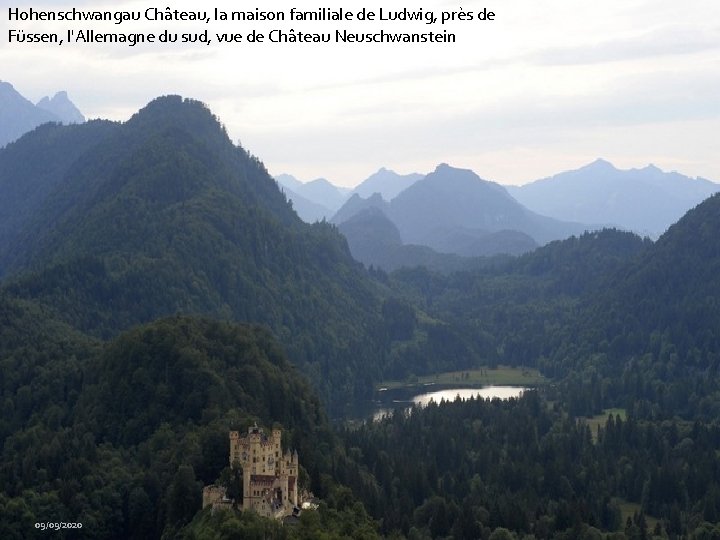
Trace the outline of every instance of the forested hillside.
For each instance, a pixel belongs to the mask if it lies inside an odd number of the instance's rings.
[[[432,404],[407,416],[401,414],[345,432],[346,452],[361,464],[336,467],[337,477],[359,493],[366,493],[364,503],[380,518],[384,532],[398,531],[410,538],[501,538],[580,539],[711,538],[720,533],[720,481],[716,453],[720,438],[720,425],[669,421],[660,424],[607,414],[602,426],[592,430],[586,422],[566,415],[561,408],[551,407],[533,391],[519,399]],[[362,475],[373,472],[382,489],[379,493],[367,493]]]
[[[560,346],[549,357],[548,366],[560,374],[585,373],[584,390],[578,390],[577,406],[585,411],[589,406],[587,395],[603,396],[604,403],[621,403],[636,409],[636,414],[648,418],[663,418],[679,416],[689,419],[715,419],[720,411],[720,387],[717,380],[720,312],[717,302],[720,292],[718,273],[720,266],[720,197],[714,195],[689,212],[636,261],[610,276],[605,286],[594,294]]]
[[[0,276],[6,273],[8,264],[15,252],[21,250],[25,237],[21,235],[25,227],[37,219],[48,197],[68,179],[68,170],[85,154],[116,130],[116,125],[107,121],[94,121],[81,125],[62,126],[58,124],[44,124],[24,136],[21,140],[9,145],[0,152],[0,250]]]
[[[487,365],[542,366],[552,376],[557,375],[542,360],[554,351],[565,338],[571,338],[570,329],[578,315],[591,300],[593,293],[609,285],[610,276],[633,263],[639,254],[649,247],[649,243],[632,234],[610,229],[548,244],[532,253],[513,259],[499,259],[480,268],[444,275],[420,268],[400,270],[390,275],[395,287],[404,292],[407,300],[437,320],[445,321],[448,329],[462,337],[475,363]]]
[[[196,313],[269,325],[326,396],[341,396],[346,400],[371,390],[371,379],[380,376],[382,352],[373,336],[379,331],[381,299],[371,281],[351,257],[342,237],[329,225],[302,223],[259,161],[231,143],[219,123],[202,104],[174,96],[157,99],[124,124],[94,124],[56,128],[29,135],[0,154],[0,163],[6,163],[0,189],[18,200],[31,181],[38,185],[32,201],[7,208],[6,240],[3,263],[7,270],[6,289],[12,294],[53,308],[59,317],[80,330],[99,337],[111,337],[133,325],[176,313]],[[47,165],[26,165],[28,156],[50,154]],[[364,373],[362,377],[348,376],[348,366],[353,374]]]
[[[2,338],[3,374],[14,375],[3,378],[3,453],[0,465],[1,505],[0,534],[3,538],[41,538],[48,533],[34,529],[34,522],[82,521],[82,530],[68,532],[71,538],[143,538],[171,537],[199,511],[202,485],[216,482],[228,465],[228,429],[245,429],[254,422],[266,425],[281,424],[288,433],[287,444],[301,453],[305,486],[312,482],[327,495],[336,488],[331,480],[320,485],[319,477],[330,469],[323,451],[336,445],[320,403],[307,382],[297,373],[266,329],[177,316],[131,330],[101,347],[76,337],[62,335],[62,327],[44,329],[31,309],[23,315],[21,306],[3,302],[3,316],[22,322],[22,328],[4,328]],[[39,349],[26,346],[27,337],[34,337]]]

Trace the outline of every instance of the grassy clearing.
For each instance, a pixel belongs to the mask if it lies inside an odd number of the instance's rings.
[[[640,513],[641,505],[637,503],[632,503],[619,500],[618,502],[621,512],[622,517],[621,526],[621,530],[623,530],[628,518],[632,519],[635,513]],[[647,529],[650,534],[653,530],[658,522],[657,518],[651,516],[645,515],[645,519],[647,524]]]
[[[378,384],[377,387],[391,389],[431,384],[437,384],[450,386],[477,387],[494,385],[503,386],[509,385],[514,386],[537,386],[547,384],[549,380],[541,375],[536,369],[502,366],[494,369],[484,368],[479,369],[447,372],[432,375],[416,377],[411,377],[404,381],[384,381]]]
[[[623,421],[626,420],[627,416],[626,410],[621,408],[613,408],[609,409],[605,409],[602,413],[592,417],[583,418],[580,420],[589,426],[593,437],[593,441],[597,440],[598,427],[605,427],[609,415],[615,416],[619,416]]]

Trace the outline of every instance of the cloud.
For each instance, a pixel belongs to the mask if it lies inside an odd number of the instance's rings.
[[[175,93],[205,101],[234,135],[269,164],[287,164],[308,177],[327,175],[360,179],[362,171],[371,172],[382,165],[428,170],[440,161],[453,161],[459,156],[486,155],[501,160],[524,148],[513,161],[514,175],[531,178],[541,157],[546,146],[552,159],[565,164],[561,154],[612,157],[624,145],[633,148],[636,155],[656,155],[660,146],[676,159],[717,164],[717,147],[707,126],[718,127],[720,74],[717,69],[720,38],[717,0],[694,0],[692,9],[673,0],[608,0],[602,4],[585,0],[570,5],[566,0],[519,0],[491,3],[469,0],[461,5],[468,11],[487,7],[499,13],[493,24],[455,26],[461,39],[453,47],[283,46],[271,43],[250,47],[231,45],[193,49],[89,46],[15,47],[0,39],[1,74],[32,100],[65,88],[85,114],[123,120],[157,95]],[[74,6],[85,9],[139,9],[148,4],[138,0],[122,1],[16,0],[16,6]],[[178,0],[171,7],[238,9],[236,1],[216,0],[207,5]],[[452,0],[429,1],[437,9],[454,8]],[[276,0],[273,8],[294,5],[288,0]],[[343,5],[380,5],[356,0]],[[701,123],[703,134],[686,131]],[[401,0],[388,0],[389,4],[403,7]],[[470,156],[464,164],[475,166]]]
[[[637,60],[663,56],[687,55],[720,49],[720,31],[716,29],[711,31],[688,28],[671,28],[661,29],[632,38],[618,39],[578,46],[548,48],[521,57],[529,62],[545,65],[574,65]]]

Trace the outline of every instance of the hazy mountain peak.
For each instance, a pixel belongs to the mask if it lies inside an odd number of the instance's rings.
[[[64,123],[83,123],[86,119],[71,100],[70,100],[66,91],[58,91],[52,98],[44,97],[37,103],[37,107],[48,111],[54,114]]]
[[[357,193],[353,193],[350,198],[346,201],[333,217],[331,222],[338,224],[343,223],[362,211],[371,207],[377,208],[381,210],[387,215],[389,208],[389,204],[385,201],[380,193],[375,193],[366,198]]]
[[[0,147],[17,139],[27,132],[44,123],[61,121],[56,114],[38,107],[24,97],[8,82],[0,81]]]
[[[640,168],[618,169],[605,160],[599,159],[581,168],[564,172],[518,187],[508,187],[510,193],[520,202],[536,212],[558,219],[594,223],[608,223],[635,231],[641,234],[658,235],[690,209],[720,188],[717,184],[701,179],[693,179],[675,172],[665,172],[653,164]]]
[[[391,200],[423,177],[423,175],[416,173],[401,175],[392,170],[382,166],[378,171],[374,173],[358,185],[353,191],[363,197],[368,197],[375,193],[380,193],[385,200]]]
[[[655,165],[653,164],[649,164],[641,170],[653,173],[663,173],[663,171]]]
[[[0,117],[4,118],[6,116],[10,117],[10,115],[17,111],[22,114],[24,108],[34,108],[34,105],[17,91],[11,83],[3,81],[0,81]]]
[[[591,170],[597,172],[608,172],[617,170],[615,166],[610,162],[602,158],[598,158],[579,170]]]
[[[22,97],[13,86],[11,83],[4,81],[0,80],[0,98],[4,98],[7,96]]]
[[[426,178],[448,178],[470,180],[482,180],[473,170],[451,166],[450,164],[444,162],[437,165],[433,172],[426,176]]]
[[[278,184],[284,187],[295,189],[298,187],[303,185],[303,182],[302,182],[292,175],[283,173],[274,176],[274,178]]]
[[[584,227],[578,224],[562,223],[533,214],[511,197],[505,188],[493,182],[484,180],[471,170],[452,167],[446,163],[441,163],[429,174],[391,201],[389,217],[394,221],[406,243],[428,245],[438,250],[448,251],[433,239],[439,238],[437,232],[441,231],[443,239],[448,239],[450,231],[455,238],[471,235],[478,239],[490,233],[505,230],[515,230],[531,235],[537,243],[543,243],[583,231]]]
[[[457,168],[445,163],[441,163],[436,167],[434,171],[426,176],[418,185],[432,186],[433,189],[439,189],[443,191],[473,190],[481,186],[485,188],[499,189],[506,195],[506,191],[500,186],[493,182],[484,180],[473,171],[469,169]]]
[[[328,180],[324,178],[316,178],[305,183],[306,186],[318,186],[327,187],[335,189],[337,189],[338,188],[334,185]]]
[[[475,172],[470,169],[467,169],[453,166],[447,163],[443,162],[443,163],[438,164],[432,174],[447,173],[458,174],[462,174],[475,177],[480,178]]]
[[[288,196],[293,199],[294,207],[301,218],[308,223],[324,219],[329,219],[342,205],[346,200],[350,191],[348,188],[338,187],[325,178],[318,178],[304,182],[289,174],[279,174],[274,177],[277,183],[282,186]]]

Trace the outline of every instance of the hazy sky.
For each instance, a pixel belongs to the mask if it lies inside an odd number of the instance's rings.
[[[189,2],[1,0],[0,76],[32,101],[64,89],[86,116],[124,120],[158,94],[179,94],[204,101],[224,123],[231,137],[265,162],[271,173],[290,173],[303,180],[324,176],[336,184],[355,185],[383,165],[402,173],[431,171],[439,161],[474,170],[483,178],[514,185],[576,167],[602,156],[623,169],[651,164],[720,182],[720,3],[716,0],[536,0],[442,1],[248,2],[213,0]],[[225,10],[342,8],[355,12],[362,9],[445,11],[495,11],[496,21],[469,21],[429,25],[417,22],[211,23],[148,22],[115,24],[10,22],[8,8],[138,10],[156,6],[195,11]],[[144,46],[8,44],[8,29],[65,33],[65,29],[125,32],[208,32],[213,41],[217,32],[267,32],[273,28],[334,33],[336,28],[363,32],[453,32],[456,44],[233,44]]]

